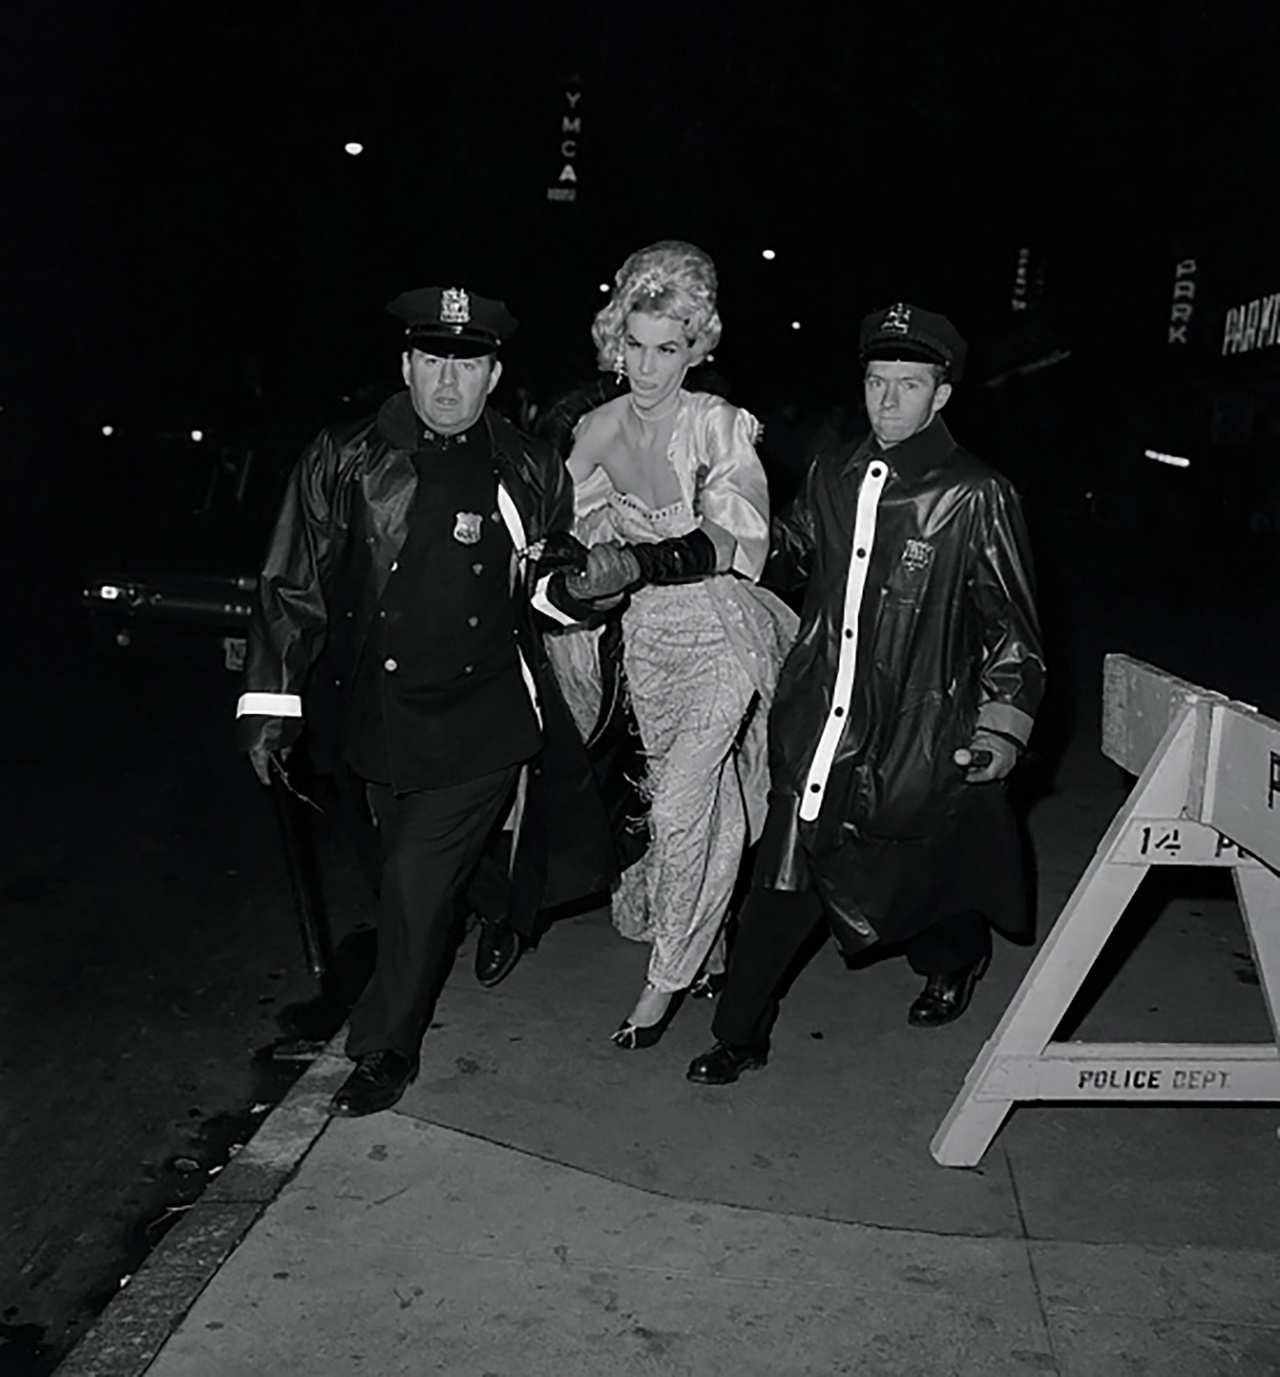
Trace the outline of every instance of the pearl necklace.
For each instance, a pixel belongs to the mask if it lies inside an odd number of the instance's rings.
[[[650,424],[657,424],[673,415],[679,406],[681,395],[680,389],[677,389],[672,398],[672,404],[669,409],[660,415],[653,415],[641,409],[637,404],[633,392],[628,392],[628,398],[631,409],[640,421]]]

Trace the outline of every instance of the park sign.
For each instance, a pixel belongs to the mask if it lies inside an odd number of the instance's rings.
[[[1221,351],[1222,355],[1247,353],[1280,343],[1280,291],[1228,309],[1225,316]]]
[[[1196,258],[1184,258],[1176,264],[1172,288],[1172,298],[1167,329],[1167,342],[1172,345],[1186,345],[1188,341],[1188,332],[1194,313],[1194,307],[1197,288],[1196,278],[1198,266]]]

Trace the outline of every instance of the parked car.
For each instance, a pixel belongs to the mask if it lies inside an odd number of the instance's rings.
[[[107,654],[158,650],[190,652],[211,664],[236,672],[243,667],[246,631],[257,581],[256,571],[278,503],[285,468],[266,447],[232,441],[209,444],[202,434],[163,432],[138,441],[125,462],[112,471],[119,476],[113,495],[120,503],[114,519],[100,523],[106,530],[85,573],[80,600],[94,645]]]
[[[199,646],[206,643],[220,650],[224,668],[238,672],[244,665],[245,638],[257,577],[249,574],[219,576],[191,574],[170,571],[145,574],[94,574],[82,594],[82,604],[89,614],[94,641],[101,649],[115,648],[120,650],[185,640]]]

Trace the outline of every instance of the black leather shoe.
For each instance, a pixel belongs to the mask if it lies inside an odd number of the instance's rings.
[[[713,1049],[695,1058],[690,1064],[686,1073],[687,1079],[700,1084],[721,1085],[735,1082],[743,1071],[763,1067],[767,1061],[767,1048],[758,1046],[738,1048],[719,1042]]]
[[[482,986],[489,987],[495,986],[510,974],[517,964],[521,954],[521,940],[519,934],[504,920],[482,919],[478,931],[475,964],[476,978]]]
[[[360,1057],[355,1068],[330,1100],[329,1113],[339,1117],[361,1117],[387,1109],[397,1103],[418,1070],[408,1059],[391,1050],[381,1050]]]
[[[989,955],[978,962],[948,975],[929,975],[923,991],[910,1006],[908,1018],[911,1025],[919,1027],[935,1027],[942,1026],[960,1017],[968,1007],[977,983],[985,973],[990,961]]]

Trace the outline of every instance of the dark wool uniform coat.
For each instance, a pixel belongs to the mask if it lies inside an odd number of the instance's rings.
[[[965,910],[979,910],[1008,935],[1023,935],[1030,919],[1019,835],[1002,783],[969,785],[951,757],[982,725],[1026,741],[1042,694],[1044,671],[1028,547],[1017,493],[1000,474],[957,446],[939,417],[924,430],[885,452],[873,437],[816,459],[796,500],[774,523],[774,546],[764,580],[783,589],[807,586],[800,632],[781,673],[770,721],[771,799],[754,878],[758,887],[819,892],[835,935],[849,952],[879,941],[904,941],[931,924]]]
[[[391,397],[375,418],[323,430],[294,468],[264,563],[249,631],[244,692],[238,710],[240,747],[288,745],[299,733],[304,708],[322,760],[337,758],[350,715],[352,689],[392,567],[405,544],[418,479],[412,456],[422,431],[406,391]],[[511,593],[515,630],[528,694],[541,723],[543,747],[530,762],[513,860],[511,922],[528,933],[537,909],[609,889],[616,874],[611,838],[583,748],[547,658],[541,631],[589,615],[540,559],[551,535],[569,532],[573,517],[572,485],[562,460],[522,434],[489,408],[478,423],[486,427],[501,516],[511,537]],[[468,721],[466,702],[455,708],[459,733],[500,738],[509,724],[502,720]]]

